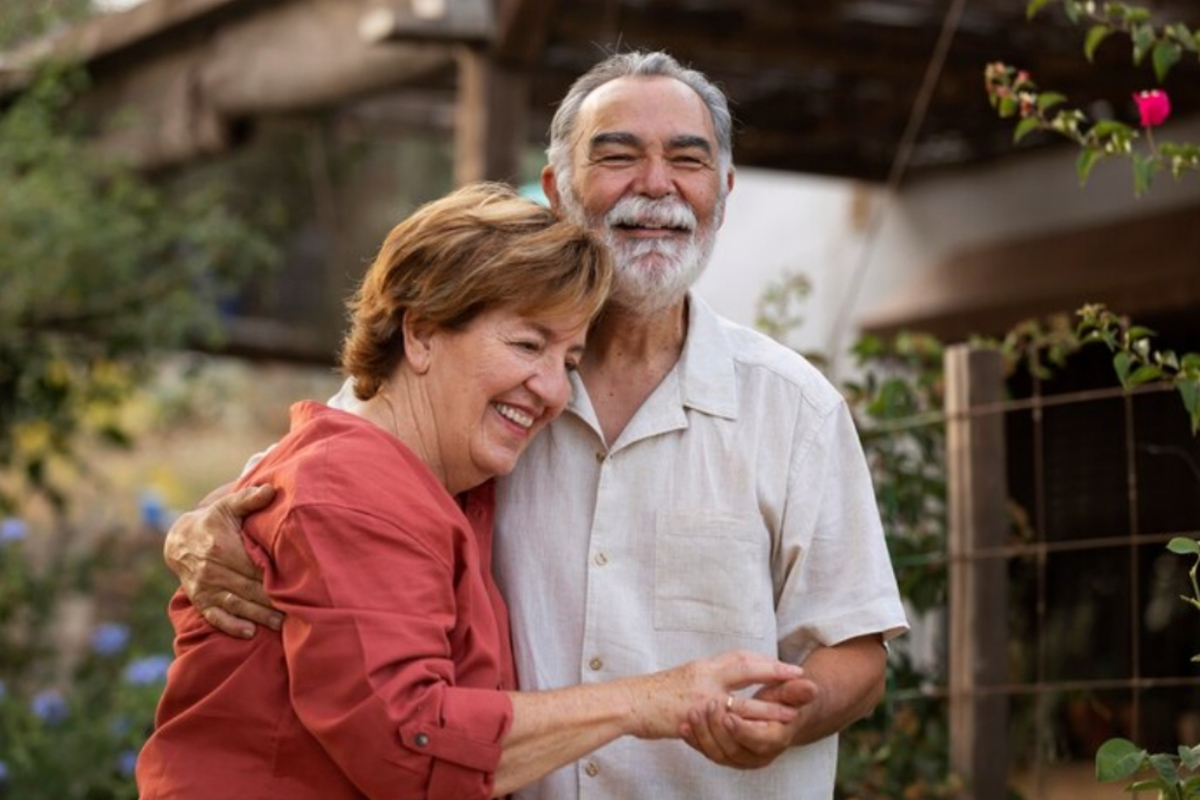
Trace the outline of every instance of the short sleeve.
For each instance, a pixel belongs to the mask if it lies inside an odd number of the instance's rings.
[[[886,640],[907,631],[907,623],[886,544],[869,471],[846,403],[838,402],[816,420],[801,420],[789,472],[787,510],[783,521],[782,544],[776,580],[781,586],[777,615],[781,658],[800,662],[818,646],[832,646],[853,638],[879,632]]]

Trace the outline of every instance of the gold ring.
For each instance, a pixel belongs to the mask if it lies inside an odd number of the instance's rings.
[[[725,706],[727,713],[732,711],[733,704],[735,699],[733,694],[729,694],[726,701]]]
[[[227,607],[233,596],[231,590],[226,590],[223,597],[223,601],[221,604],[223,608]]]

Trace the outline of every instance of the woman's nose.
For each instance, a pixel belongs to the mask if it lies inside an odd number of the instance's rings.
[[[554,415],[560,412],[571,399],[572,389],[567,371],[560,361],[556,363],[548,363],[540,367],[529,383],[529,387]]]

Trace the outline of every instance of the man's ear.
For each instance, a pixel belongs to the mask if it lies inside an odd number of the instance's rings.
[[[429,369],[433,353],[435,339],[434,334],[436,330],[434,325],[420,320],[410,313],[405,313],[402,323],[404,346],[404,360],[412,372],[419,375],[425,374]]]
[[[726,198],[730,192],[731,193],[734,187],[735,179],[735,169],[730,165],[726,178]],[[721,216],[718,222],[718,227],[723,226],[725,215],[725,207],[723,204],[721,212]]]
[[[541,183],[542,189],[549,202],[551,210],[557,214],[561,214],[561,199],[559,195],[556,179],[556,175],[552,166],[546,164],[541,173]]]

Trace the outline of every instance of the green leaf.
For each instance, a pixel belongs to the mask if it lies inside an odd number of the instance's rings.
[[[1040,122],[1036,117],[1027,117],[1019,122],[1014,131],[1013,142],[1018,143],[1030,133],[1038,129]]]
[[[1131,363],[1131,358],[1130,354],[1124,351],[1120,351],[1114,356],[1113,365],[1119,380],[1123,388],[1127,390],[1130,388],[1129,382],[1129,378]]]
[[[1186,371],[1193,370],[1200,370],[1200,354],[1196,353],[1185,353],[1182,357],[1180,361],[1181,368]]]
[[[1096,123],[1090,130],[1089,133],[1098,138],[1102,138],[1111,136],[1115,134],[1128,134],[1132,133],[1132,128],[1124,123],[1113,120],[1105,120]]]
[[[1168,786],[1173,787],[1177,785],[1179,781],[1179,776],[1174,757],[1167,754],[1154,754],[1149,757],[1150,764],[1158,774],[1163,782]]]
[[[1126,18],[1129,23],[1143,23],[1148,22],[1151,18],[1151,14],[1149,10],[1144,8],[1126,6]]]
[[[1194,770],[1200,767],[1200,745],[1189,747],[1180,745],[1178,748],[1178,754],[1181,762],[1188,770]]]
[[[1191,425],[1193,434],[1200,432],[1200,380],[1181,380],[1177,380],[1177,387],[1191,420]]]
[[[1143,194],[1148,191],[1152,183],[1154,173],[1156,170],[1156,162],[1151,158],[1142,156],[1139,154],[1134,154],[1132,158],[1134,173],[1134,187],[1135,195],[1140,197]]]
[[[1134,27],[1131,34],[1133,43],[1133,58],[1134,64],[1140,66],[1146,55],[1154,44],[1156,38],[1154,28],[1150,25],[1142,24]]]
[[[1069,21],[1073,24],[1078,24],[1081,10],[1079,2],[1076,0],[1067,0],[1064,3],[1064,10]]]
[[[1186,25],[1182,24],[1175,24],[1167,26],[1166,33],[1175,38],[1183,48],[1193,52],[1197,51],[1198,45],[1196,39]]]
[[[1098,750],[1095,759],[1097,780],[1104,782],[1126,779],[1138,772],[1147,757],[1147,752],[1126,739],[1114,738],[1105,742]]]
[[[1167,549],[1171,552],[1181,555],[1187,555],[1189,554],[1200,555],[1200,541],[1195,540],[1185,537],[1174,537],[1167,543]],[[1198,752],[1196,757],[1200,760],[1200,752]],[[1200,751],[1200,746],[1198,746],[1196,749]]]
[[[1089,62],[1093,61],[1095,51],[1098,47],[1113,31],[1108,25],[1094,25],[1088,32],[1086,39],[1084,50],[1085,56]]]
[[[1086,185],[1089,176],[1095,165],[1103,156],[1102,152],[1096,149],[1090,148],[1085,148],[1080,153],[1077,159],[1076,167],[1079,180],[1081,186]]]
[[[1160,84],[1165,81],[1171,69],[1182,58],[1182,48],[1174,42],[1164,40],[1159,42],[1154,46],[1152,58],[1156,77]]]
[[[1148,383],[1157,380],[1163,376],[1160,368],[1156,366],[1147,364],[1141,366],[1133,372],[1129,379],[1129,386],[1134,387]]]
[[[1041,112],[1045,112],[1067,101],[1066,96],[1060,93],[1054,92],[1045,92],[1038,95],[1037,102],[1037,107]]]
[[[1128,336],[1131,341],[1135,341],[1156,335],[1153,330],[1144,326],[1135,326],[1137,325],[1129,327]]]
[[[999,115],[1003,118],[1007,118],[1016,114],[1019,108],[1018,100],[1012,97],[1004,97],[999,99],[998,110]]]
[[[1030,0],[1027,6],[1027,18],[1031,19],[1044,7],[1054,0]]]

